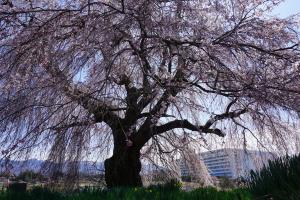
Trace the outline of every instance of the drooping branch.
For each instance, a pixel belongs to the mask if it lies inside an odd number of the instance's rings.
[[[244,43],[240,42],[232,43],[234,44],[227,42],[219,42],[218,44],[222,46],[244,50],[245,48],[255,50],[260,53],[262,54],[266,54],[272,56],[273,56],[279,59],[284,59],[288,60],[290,57],[289,55],[285,55],[283,50],[292,49],[296,47],[299,46],[298,44],[290,46],[291,47],[272,49],[267,49],[264,47],[252,44]]]
[[[67,97],[76,102],[89,111],[89,112],[94,114],[95,122],[100,122],[104,121],[106,123],[110,126],[114,126],[114,125],[118,120],[119,122],[119,118],[113,111],[113,110],[117,110],[111,106],[108,105],[107,102],[96,99],[93,97],[88,93],[82,91],[75,86],[66,76],[61,70],[54,66],[49,63],[49,64],[44,66],[45,70],[53,77],[53,81],[58,85],[62,85],[62,90]]]
[[[48,129],[52,129],[56,131],[66,130],[73,127],[77,127],[86,126],[94,124],[94,122],[90,121],[79,121],[81,122],[75,121],[77,122],[74,122],[67,124],[59,126],[51,127]]]

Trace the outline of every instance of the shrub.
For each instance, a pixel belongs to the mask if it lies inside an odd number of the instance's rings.
[[[38,187],[33,187],[32,189],[25,191],[20,192],[20,191],[13,190],[1,191],[0,196],[0,200],[67,200],[65,197],[64,193],[56,192],[57,191],[52,191],[46,188]]]
[[[187,182],[191,182],[191,176],[183,176],[181,177],[182,181]]]
[[[166,182],[163,186],[165,189],[170,190],[180,190],[182,187],[182,183],[176,179],[171,179],[170,181]]]
[[[253,195],[262,199],[269,199],[271,198],[275,200],[296,200],[300,199],[300,154],[291,157],[287,156],[285,157],[279,158],[273,161],[269,161],[268,166],[264,166],[260,171],[251,171],[250,175],[250,179],[248,183],[248,187],[250,191]]]
[[[14,179],[17,181],[33,182],[36,181],[43,181],[47,179],[43,176],[43,174],[32,171],[25,171],[21,173]]]
[[[12,183],[8,185],[8,190],[12,192],[26,192],[27,184],[28,183],[20,182],[22,183],[16,182],[14,183]]]
[[[181,189],[182,187],[182,183],[176,179],[172,179],[167,182],[163,184],[152,185],[147,188],[160,190],[171,191],[177,191]]]
[[[231,189],[235,188],[235,184],[234,180],[232,180],[227,177],[221,177],[217,178],[219,179],[219,187],[222,189]]]

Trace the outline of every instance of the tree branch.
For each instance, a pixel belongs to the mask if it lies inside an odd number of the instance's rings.
[[[226,112],[222,114],[218,115],[216,115],[207,121],[205,125],[202,127],[205,129],[209,128],[212,125],[216,122],[224,119],[230,119],[230,118],[232,119],[238,117],[243,114],[247,112],[247,109],[241,109],[243,110],[228,112]]]
[[[102,101],[98,99],[92,98],[90,94],[82,91],[77,88],[68,78],[63,72],[56,67],[53,67],[50,62],[50,64],[44,66],[45,70],[52,76],[53,80],[53,81],[57,83],[57,85],[62,85],[62,89],[66,96],[70,98],[72,100],[76,102],[86,109],[91,113],[93,113],[95,118],[95,122],[100,122],[104,121],[106,123],[110,126],[113,126],[119,119],[119,117],[112,111],[117,109],[110,106],[104,101]]]
[[[204,126],[198,126],[194,125],[187,120],[175,120],[159,126],[156,126],[154,129],[154,135],[156,135],[169,131],[173,129],[180,128],[187,129],[193,131],[208,133],[212,133],[217,135],[221,137],[224,137],[225,135],[221,130],[217,128],[213,129],[208,128]]]
[[[218,121],[231,118],[232,119],[237,117],[247,112],[247,111],[248,110],[244,109],[239,111],[228,112],[212,117],[211,119],[206,122],[204,126],[197,126],[191,123],[187,120],[177,120],[171,121],[165,124],[158,126],[157,125],[154,129],[154,135],[157,135],[173,129],[180,128],[188,129],[188,130],[201,132],[208,133],[212,133],[217,135],[221,137],[224,137],[225,135],[221,130],[217,128],[213,129],[209,128],[217,121]]]

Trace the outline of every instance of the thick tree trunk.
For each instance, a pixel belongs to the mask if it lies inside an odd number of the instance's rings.
[[[104,166],[105,164],[105,180],[108,188],[117,187],[137,187],[142,186],[142,183],[140,174],[141,168],[140,155],[139,148],[138,150],[133,147],[126,147],[122,148],[116,148],[115,146],[114,152],[112,157],[106,160],[105,161]]]

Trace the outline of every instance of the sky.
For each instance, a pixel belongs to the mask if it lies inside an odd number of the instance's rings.
[[[300,0],[286,0],[285,2],[281,3],[278,7],[274,9],[273,13],[277,16],[282,17],[286,17],[295,14],[300,13]]]

